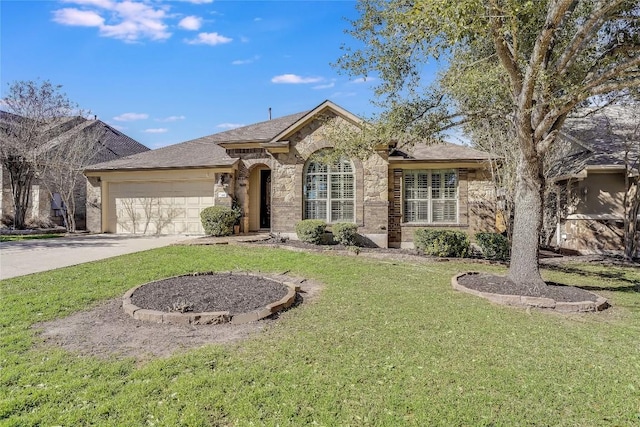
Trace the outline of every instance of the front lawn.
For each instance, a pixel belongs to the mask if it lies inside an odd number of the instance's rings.
[[[572,265],[545,271],[546,280],[594,287],[614,305],[602,313],[567,315],[494,306],[482,299],[451,290],[450,276],[465,270],[504,271],[499,267],[450,261],[415,264],[240,246],[174,246],[0,282],[0,426],[60,425],[149,426],[305,425],[350,426],[464,426],[564,425],[569,426],[639,426],[640,420],[640,272],[631,268]],[[326,285],[317,300],[284,313],[275,326],[240,343],[208,346],[141,364],[135,361],[86,357],[42,345],[31,324],[61,317],[121,295],[136,284],[174,275],[211,270],[243,270],[290,274],[320,281]]]
[[[0,235],[0,242],[32,240],[49,239],[53,238],[64,237],[64,234],[56,233],[57,234],[50,233],[48,234],[14,234]]]

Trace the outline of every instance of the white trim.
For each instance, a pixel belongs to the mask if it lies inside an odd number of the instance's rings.
[[[403,224],[412,225],[416,224],[435,225],[453,225],[459,223],[459,211],[460,207],[459,196],[459,169],[413,169],[411,170],[404,170],[402,176],[402,204],[401,204]],[[455,220],[450,222],[444,221],[434,221],[433,216],[434,202],[440,202],[444,203],[454,201],[455,203]],[[413,176],[415,182],[414,191],[418,191],[418,174],[426,175],[427,179],[427,188],[421,190],[426,192],[426,197],[419,197],[407,198],[406,193],[407,189],[406,184],[406,177],[409,175]],[[407,204],[412,202],[426,202],[427,206],[427,216],[426,220],[423,218],[409,221],[406,214],[407,210]],[[451,198],[444,197],[445,191],[445,175],[452,172],[455,174],[455,197]],[[441,193],[439,198],[433,198],[433,178],[435,174],[441,178],[440,185],[438,189]]]

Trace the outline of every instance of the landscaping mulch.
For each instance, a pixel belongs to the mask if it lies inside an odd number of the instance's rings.
[[[174,277],[146,284],[135,290],[131,297],[131,302],[140,308],[168,312],[206,312],[229,311],[231,315],[249,312],[279,300],[287,294],[289,288],[285,285],[259,276],[240,274],[204,274]]]
[[[458,278],[458,283],[464,287],[482,292],[492,293],[502,295],[508,295],[527,296],[549,298],[559,302],[571,302],[596,301],[596,296],[589,292],[576,287],[563,285],[551,282],[547,282],[547,286],[540,289],[511,281],[507,277],[488,274],[466,274]]]

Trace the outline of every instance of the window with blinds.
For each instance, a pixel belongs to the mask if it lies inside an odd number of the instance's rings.
[[[404,192],[404,222],[425,223],[458,223],[458,179],[456,170],[406,170],[404,174],[403,188]]]
[[[342,159],[328,165],[315,161],[309,162],[305,170],[304,183],[304,219],[320,219],[329,223],[336,222],[355,222],[355,185],[354,168],[349,160]]]

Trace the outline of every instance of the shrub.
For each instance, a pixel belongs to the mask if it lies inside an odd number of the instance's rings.
[[[347,246],[354,246],[356,242],[358,225],[357,224],[351,223],[336,223],[332,225],[332,231],[334,239],[337,243]]]
[[[25,220],[25,224],[26,228],[31,229],[47,229],[55,227],[55,225],[50,218],[40,217],[31,217]]]
[[[299,240],[305,242],[315,244],[321,244],[323,240],[326,227],[326,223],[322,220],[306,219],[298,222],[295,227],[297,236]]]
[[[414,243],[417,249],[422,250],[425,254],[440,257],[464,257],[469,253],[470,245],[468,236],[464,233],[460,231],[421,229],[416,230],[414,236]]]
[[[227,236],[233,234],[233,226],[237,224],[240,219],[241,215],[239,211],[223,206],[210,206],[201,211],[201,221],[206,234],[213,236]]]
[[[480,232],[475,234],[475,238],[482,251],[483,256],[488,259],[501,260],[503,261],[508,259],[510,250],[508,239],[504,236],[502,234],[489,232]]]

